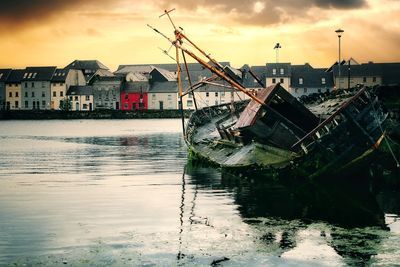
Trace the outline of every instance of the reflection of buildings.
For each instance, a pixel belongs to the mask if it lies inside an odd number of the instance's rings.
[[[260,233],[259,241],[266,249],[274,255],[280,255],[297,249],[298,243],[305,240],[298,236],[314,228],[320,229],[320,239],[335,252],[342,257],[345,263],[363,264],[368,262],[372,256],[377,254],[378,250],[386,231],[384,215],[369,187],[368,182],[356,181],[338,181],[310,182],[291,179],[287,179],[280,182],[255,177],[251,178],[237,177],[219,173],[215,170],[190,166],[187,171],[191,179],[191,183],[204,190],[222,189],[232,193],[243,221],[255,228]],[[313,224],[322,222],[319,227]]]

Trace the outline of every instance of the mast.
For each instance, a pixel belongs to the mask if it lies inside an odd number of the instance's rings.
[[[176,9],[172,9],[168,11],[166,9],[160,17],[166,15],[170,21],[174,29],[175,40],[173,40],[153,27],[148,24],[146,25],[169,41],[177,50],[181,50],[183,54],[188,55],[194,59],[200,64],[224,80],[228,83],[235,89],[242,92],[261,105],[265,106],[264,102],[262,101],[254,95],[242,85],[238,82],[228,76],[224,71],[222,65],[201,49],[185,35],[182,31],[183,29],[179,27],[179,30],[176,26],[171,18],[170,13]],[[192,46],[203,56],[207,58],[212,64],[208,63],[193,52],[183,46],[184,40],[188,42]],[[180,78],[178,78],[178,85],[180,94],[180,98],[183,96],[182,87]],[[178,77],[180,74],[180,68],[178,65]],[[178,54],[176,54],[177,59],[177,63],[179,66]]]

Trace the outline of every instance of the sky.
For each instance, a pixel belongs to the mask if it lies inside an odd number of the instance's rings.
[[[347,59],[351,57],[360,63],[371,61],[376,62],[400,62],[400,0],[394,0],[200,0],[194,1],[182,0],[0,0],[0,68],[24,68],[28,66],[54,66],[63,67],[76,59],[88,60],[97,59],[114,71],[121,64],[173,63],[173,61],[160,50],[167,50],[174,56],[174,50],[167,41],[146,26],[150,24],[173,39],[173,30],[166,16],[159,17],[165,9],[169,10],[175,8],[171,15],[176,25],[182,27],[189,38],[218,61],[230,62],[233,67],[240,67],[245,64],[257,66],[276,61],[275,44],[279,42],[282,47],[279,51],[279,62],[289,62],[299,64],[309,63],[315,67],[328,67],[338,59],[338,38],[334,30],[340,28],[344,30],[341,40],[342,58]]]

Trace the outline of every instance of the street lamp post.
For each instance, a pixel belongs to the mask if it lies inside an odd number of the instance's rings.
[[[339,28],[335,32],[337,33],[339,45],[339,53],[338,70],[338,76],[339,80],[338,84],[339,90],[340,88],[341,71],[340,67],[341,63],[341,37],[344,31],[345,30],[343,30]]]

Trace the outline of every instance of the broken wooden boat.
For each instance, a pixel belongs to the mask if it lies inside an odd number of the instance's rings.
[[[182,116],[182,126],[185,139],[192,159],[201,159],[226,169],[255,170],[265,173],[274,173],[284,169],[289,169],[302,175],[313,176],[329,173],[335,173],[357,164],[373,152],[380,144],[384,136],[382,125],[387,115],[382,111],[378,99],[365,87],[354,90],[338,90],[329,96],[304,104],[294,97],[278,83],[265,88],[262,81],[250,70],[249,72],[262,87],[259,92],[245,87],[232,73],[200,48],[186,36],[181,27],[176,27],[170,16],[172,9],[160,16],[167,16],[174,29],[175,39],[170,38],[148,24],[149,27],[169,41],[176,49],[177,78]],[[243,93],[250,100],[229,103],[197,109],[185,125],[183,114],[183,97],[192,96],[196,106],[194,91],[211,82],[224,87],[228,84],[231,90]],[[212,72],[213,76],[192,84],[186,59],[187,55]],[[182,68],[186,70],[189,86],[184,90],[181,76]],[[180,53],[184,64],[180,65]]]
[[[382,110],[378,99],[365,87],[352,91],[335,92],[326,98],[304,105],[278,84],[268,87],[259,92],[258,98],[264,102],[264,106],[254,100],[240,102],[236,102],[233,107],[229,104],[208,107],[194,112],[189,119],[185,132],[192,157],[210,162],[221,167],[231,169],[246,169],[277,172],[281,169],[291,169],[302,175],[313,176],[337,173],[350,167],[354,166],[369,155],[378,147],[384,136],[382,125],[387,116]]]

